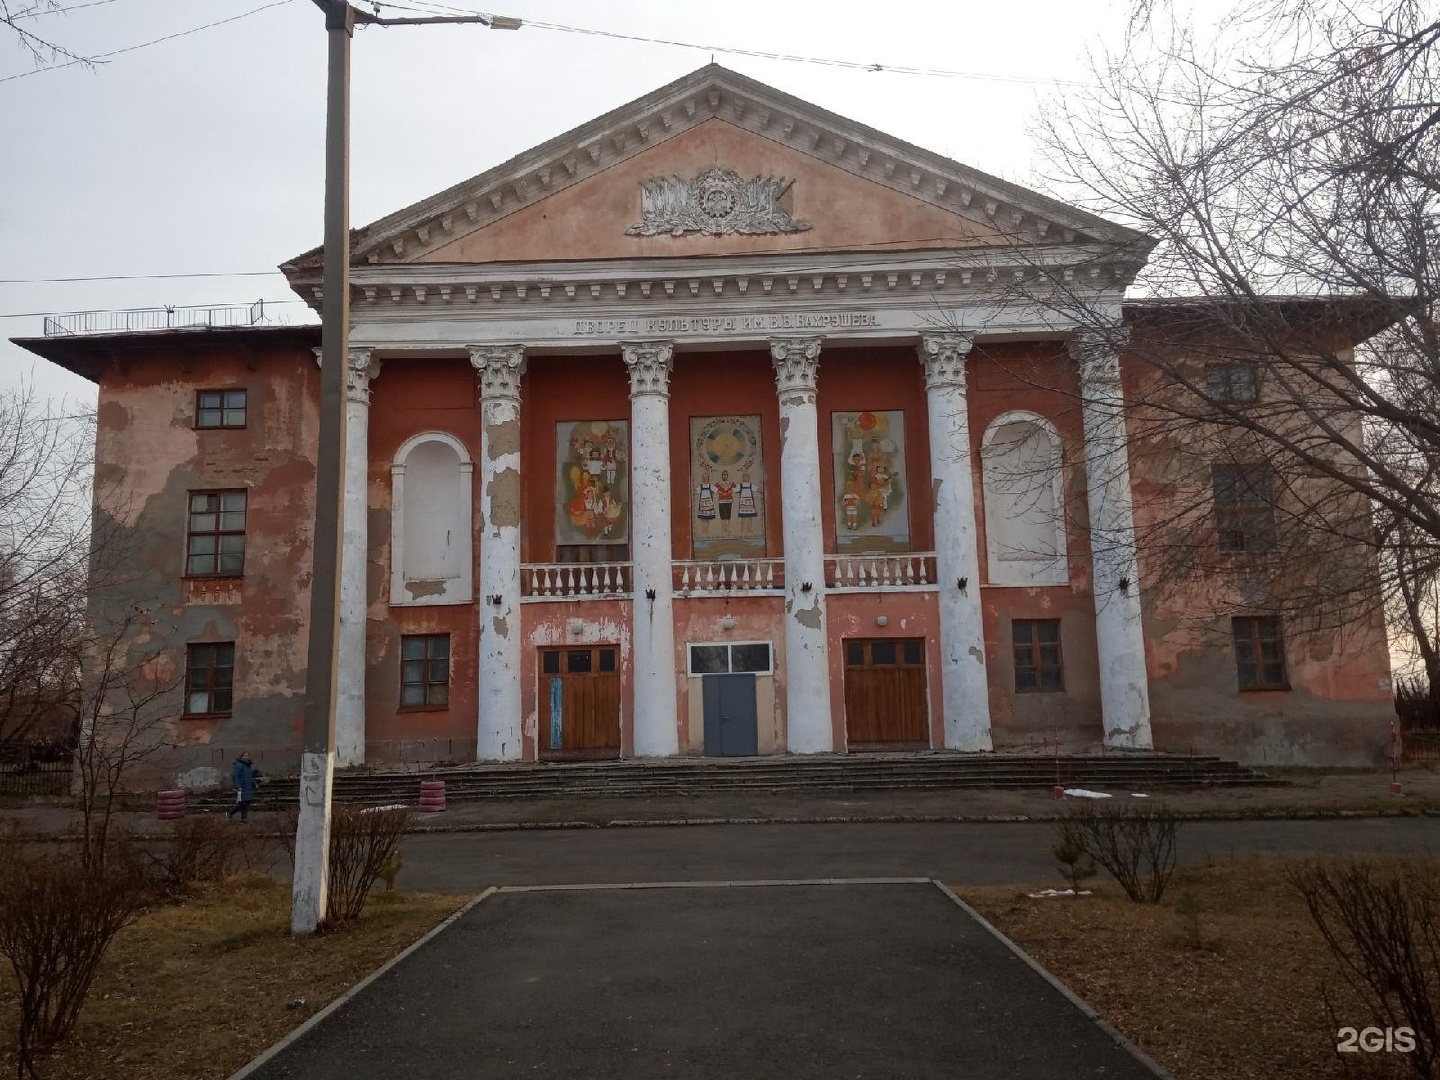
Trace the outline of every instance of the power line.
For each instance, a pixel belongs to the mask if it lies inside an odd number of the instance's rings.
[[[762,50],[679,41],[536,20],[525,19],[521,22],[524,27],[675,47],[778,61],[812,64],[875,73],[886,73],[1037,85],[1050,85],[1094,88],[1095,83],[1038,76],[1007,75],[865,62],[773,52]],[[442,4],[429,4],[419,7],[394,0],[383,0],[377,6],[421,12],[427,11],[444,11],[468,14],[488,14],[477,10]]]
[[[104,61],[110,58],[135,51],[202,31],[235,22],[269,9],[291,3],[293,0],[271,0],[273,1],[234,16],[140,43],[82,59],[69,61],[37,68],[0,78],[0,83],[31,76],[46,71]]]
[[[270,270],[239,272],[211,272],[92,276],[16,279],[0,279],[0,285],[25,284],[82,283],[87,282],[215,278],[246,277],[280,275],[281,271],[277,269]]]

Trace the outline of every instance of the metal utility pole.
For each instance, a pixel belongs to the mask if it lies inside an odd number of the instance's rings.
[[[405,25],[476,23],[495,29],[520,29],[520,19],[488,15],[387,19],[354,10],[346,0],[314,0],[324,14],[328,40],[328,58],[322,298],[322,345],[315,520],[305,707],[301,756],[300,807],[294,853],[291,929],[295,933],[313,933],[323,922],[327,912],[328,860],[335,747],[339,575],[343,529],[343,449],[345,445],[345,394],[349,347],[349,78],[351,38],[356,24]]]

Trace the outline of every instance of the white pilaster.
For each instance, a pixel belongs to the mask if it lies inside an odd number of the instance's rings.
[[[921,334],[919,356],[925,372],[930,445],[940,629],[942,700],[945,748],[972,752],[992,750],[988,684],[982,610],[965,365],[974,334],[962,333]]]
[[[346,433],[343,472],[344,521],[340,577],[340,619],[337,645],[338,673],[336,696],[336,766],[344,767],[362,764],[365,758],[366,682],[366,624],[368,601],[368,423],[371,381],[378,376],[382,363],[367,349],[350,349],[346,375]]]
[[[679,753],[671,539],[671,480],[668,383],[673,359],[673,342],[622,343],[622,354],[630,375],[631,399],[630,462],[633,582],[634,595],[632,613],[634,696],[634,756],[673,756]]]
[[[520,558],[521,498],[520,383],[525,367],[525,349],[519,345],[470,348],[470,358],[479,375],[482,429],[480,450],[479,693],[477,756],[479,760],[515,760],[521,758],[521,671]]]
[[[1126,431],[1118,350],[1123,347],[1128,332],[1121,326],[1103,330],[1078,330],[1072,335],[1068,347],[1080,370],[1098,655],[1105,745],[1119,748],[1148,749],[1153,746]]]
[[[344,528],[342,538],[339,591],[340,621],[336,645],[338,672],[335,696],[336,726],[335,766],[344,767],[363,764],[365,751],[365,712],[367,576],[368,568],[368,425],[370,383],[379,373],[383,362],[374,358],[370,348],[350,349],[346,373],[346,433],[343,463]],[[322,349],[313,349],[317,364],[322,363]]]
[[[785,661],[787,750],[798,754],[834,751],[825,595],[825,580],[816,385],[821,338],[776,338],[770,340],[779,404],[781,439],[781,482],[785,580]]]

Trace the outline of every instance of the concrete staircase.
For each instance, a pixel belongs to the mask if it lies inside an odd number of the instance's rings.
[[[335,799],[364,803],[415,802],[421,779],[445,779],[447,799],[452,803],[494,799],[534,800],[704,795],[732,793],[815,793],[982,788],[1051,788],[1056,780],[1056,758],[1029,754],[968,755],[931,753],[783,756],[728,759],[686,758],[567,763],[524,763],[381,771],[357,770],[336,773]],[[1061,756],[1058,771],[1063,786],[1126,788],[1139,791],[1164,786],[1272,784],[1263,773],[1217,757],[1127,753]],[[277,778],[267,783],[261,799],[267,805],[295,802],[299,782]],[[193,800],[192,805],[223,807],[234,797],[224,790]]]

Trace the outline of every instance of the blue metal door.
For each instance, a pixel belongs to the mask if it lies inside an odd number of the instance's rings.
[[[705,752],[707,756],[755,756],[758,752],[757,708],[754,674],[710,674],[703,677],[703,708]]]

